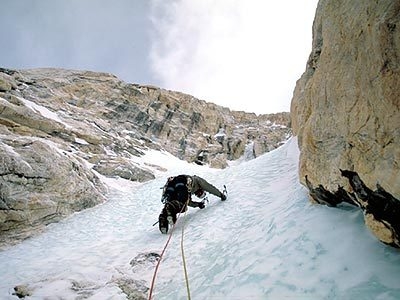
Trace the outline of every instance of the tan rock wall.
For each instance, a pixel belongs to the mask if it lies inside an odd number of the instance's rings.
[[[313,27],[313,47],[307,65],[307,69],[297,83],[294,93],[291,108],[292,129],[299,138],[300,156],[300,177],[303,183],[307,174],[311,183],[321,184],[329,190],[336,190],[339,183],[349,189],[348,183],[340,175],[339,169],[355,170],[369,187],[374,188],[377,182],[395,197],[400,199],[400,9],[400,0],[362,1],[340,0],[321,0],[318,5]]]

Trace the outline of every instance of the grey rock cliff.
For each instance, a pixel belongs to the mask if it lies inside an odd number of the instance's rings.
[[[119,177],[129,180],[142,182],[154,179],[154,169],[161,170],[159,166],[153,166],[138,162],[136,158],[142,156],[147,149],[164,150],[181,159],[220,168],[226,167],[229,161],[244,157],[251,159],[277,147],[290,136],[289,113],[259,115],[233,111],[182,93],[160,89],[156,87],[125,83],[111,74],[55,69],[12,70],[0,69],[0,242],[8,242],[16,238],[25,238],[44,225],[58,220],[72,213],[95,205],[105,200],[106,189],[99,176]]]
[[[302,183],[309,187],[311,194],[315,196],[315,187],[332,194],[324,198],[332,200],[335,193],[346,193],[358,198],[355,203],[364,202],[354,192],[351,182],[342,176],[341,170],[356,172],[361,179],[370,190],[379,184],[378,191],[383,190],[392,196],[379,198],[381,203],[390,202],[394,199],[400,199],[400,25],[400,1],[387,0],[377,1],[370,0],[359,2],[343,0],[320,0],[318,6],[313,26],[313,47],[304,73],[298,81],[295,89],[291,107],[291,116],[294,135],[298,136],[300,151],[300,176]],[[399,247],[399,226],[388,219],[394,219],[384,214],[374,212],[371,206],[363,205],[366,223],[373,233],[383,242]]]

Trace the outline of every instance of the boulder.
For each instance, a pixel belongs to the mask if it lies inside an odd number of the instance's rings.
[[[34,138],[25,137],[11,140],[4,138],[0,143],[0,155],[1,159],[0,174],[0,242],[9,242],[19,231],[24,230],[23,238],[28,236],[46,224],[57,221],[74,212],[91,207],[104,201],[105,188],[96,176],[86,166],[84,162],[66,152],[62,151],[50,143]]]
[[[108,177],[118,177],[132,181],[145,182],[150,180],[155,179],[154,174],[150,171],[136,165],[134,163],[127,159],[119,157],[120,158],[111,158],[106,160],[102,160],[92,167],[94,170]]]

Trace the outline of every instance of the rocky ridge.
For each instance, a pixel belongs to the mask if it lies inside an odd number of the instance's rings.
[[[297,83],[291,105],[291,116],[294,135],[298,136],[300,152],[300,176],[302,183],[309,188],[312,199],[317,202],[334,206],[344,201],[363,208],[366,226],[383,242],[400,248],[400,200],[400,55],[400,2],[391,0],[375,1],[370,0],[359,3],[342,0],[319,0],[313,27],[313,47],[304,73]]]
[[[12,70],[0,68],[0,150],[1,154],[0,175],[0,240],[3,244],[28,237],[35,231],[72,213],[95,205],[105,200],[107,189],[100,176],[119,177],[133,181],[144,182],[154,178],[154,171],[161,167],[140,162],[136,159],[150,149],[167,151],[181,159],[218,168],[227,167],[230,160],[251,159],[276,148],[291,135],[288,113],[261,115],[233,111],[179,92],[165,90],[156,87],[125,83],[111,74],[57,69]]]

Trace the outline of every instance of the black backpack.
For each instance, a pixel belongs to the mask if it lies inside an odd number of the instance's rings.
[[[175,200],[178,200],[179,202],[186,203],[188,199],[190,196],[187,185],[187,176],[185,175],[180,175],[173,177],[169,177],[166,183],[163,188],[163,192],[161,202],[164,203]]]

